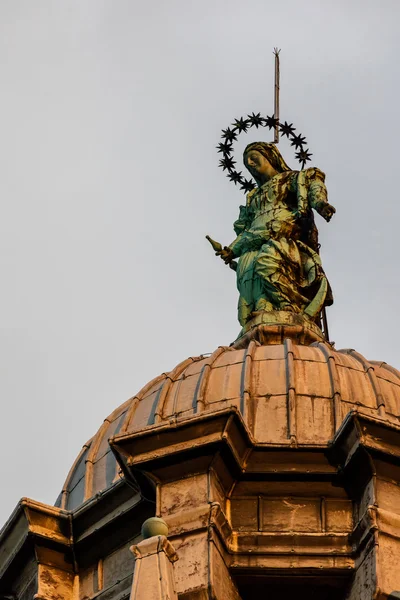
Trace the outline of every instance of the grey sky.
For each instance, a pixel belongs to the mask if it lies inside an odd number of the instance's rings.
[[[156,0],[148,3],[135,0],[0,0],[0,194],[2,210],[0,225],[1,324],[0,329],[0,384],[2,408],[0,524],[4,522],[22,495],[52,504],[80,447],[92,436],[108,414],[152,378],[186,358],[231,342],[237,334],[235,275],[215,258],[203,235],[228,243],[234,238],[232,227],[244,195],[220,172],[215,148],[222,128],[251,111],[273,113],[273,46],[282,48],[281,115],[307,136],[315,164],[326,172],[330,199],[338,212],[328,225],[318,220],[324,265],[334,291],[336,304],[328,312],[331,336],[337,347],[354,347],[369,359],[380,359],[399,367],[398,273],[399,207],[399,33],[400,3],[396,0],[295,1],[241,0]],[[265,129],[258,135],[254,129],[237,144],[238,155],[244,144],[259,138],[271,141]],[[281,145],[288,164],[296,166],[292,150]]]

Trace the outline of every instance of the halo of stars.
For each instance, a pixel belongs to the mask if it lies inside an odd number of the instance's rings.
[[[296,134],[296,129],[293,124],[286,121],[283,123],[274,117],[270,116],[262,117],[260,113],[255,114],[254,111],[251,115],[247,115],[246,119],[241,118],[234,121],[231,126],[223,130],[221,137],[223,141],[217,145],[217,151],[223,155],[219,162],[219,166],[225,171],[228,178],[237,185],[246,193],[250,191],[256,187],[252,179],[245,179],[241,171],[238,172],[235,168],[236,162],[232,156],[233,148],[233,143],[238,140],[238,135],[243,132],[245,133],[252,127],[267,127],[271,130],[278,126],[282,136],[286,136],[294,147],[296,151],[295,157],[301,164],[303,170],[306,162],[311,161],[312,155],[307,147],[306,138],[300,134]]]

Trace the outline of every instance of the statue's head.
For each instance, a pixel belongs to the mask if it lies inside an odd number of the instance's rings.
[[[243,156],[244,164],[256,181],[259,186],[276,174],[291,170],[284,160],[280,152],[274,143],[259,142],[255,142],[250,144],[245,148]]]

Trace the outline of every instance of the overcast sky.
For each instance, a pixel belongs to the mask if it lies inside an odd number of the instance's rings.
[[[1,310],[0,314],[1,472],[0,525],[7,518],[22,495],[53,504],[76,454],[113,409],[135,393],[149,380],[189,356],[209,352],[234,340],[240,329],[236,319],[237,296],[234,273],[216,258],[204,238],[207,233],[226,245],[234,239],[232,224],[245,197],[220,171],[215,148],[222,128],[251,111],[273,114],[273,47],[281,48],[281,117],[307,136],[314,164],[326,172],[330,201],[338,210],[329,225],[318,217],[323,263],[335,295],[335,304],[328,312],[331,336],[338,348],[353,347],[370,359],[384,360],[399,368],[399,167],[399,34],[400,4],[398,0],[273,0],[152,0],[0,0],[0,197],[1,201],[0,242]],[[237,143],[237,159],[245,143],[259,139],[272,141],[268,131],[253,129]],[[282,151],[290,166],[297,168],[292,149],[283,142]]]

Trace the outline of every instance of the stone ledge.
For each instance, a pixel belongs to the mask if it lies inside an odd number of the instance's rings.
[[[242,349],[247,347],[252,340],[257,342],[262,345],[278,344],[282,344],[285,338],[295,339],[298,343],[305,345],[309,345],[316,342],[327,342],[321,330],[316,324],[303,314],[299,314],[286,311],[275,311],[267,312],[265,311],[258,314],[243,327],[238,337],[231,345],[236,349]]]

